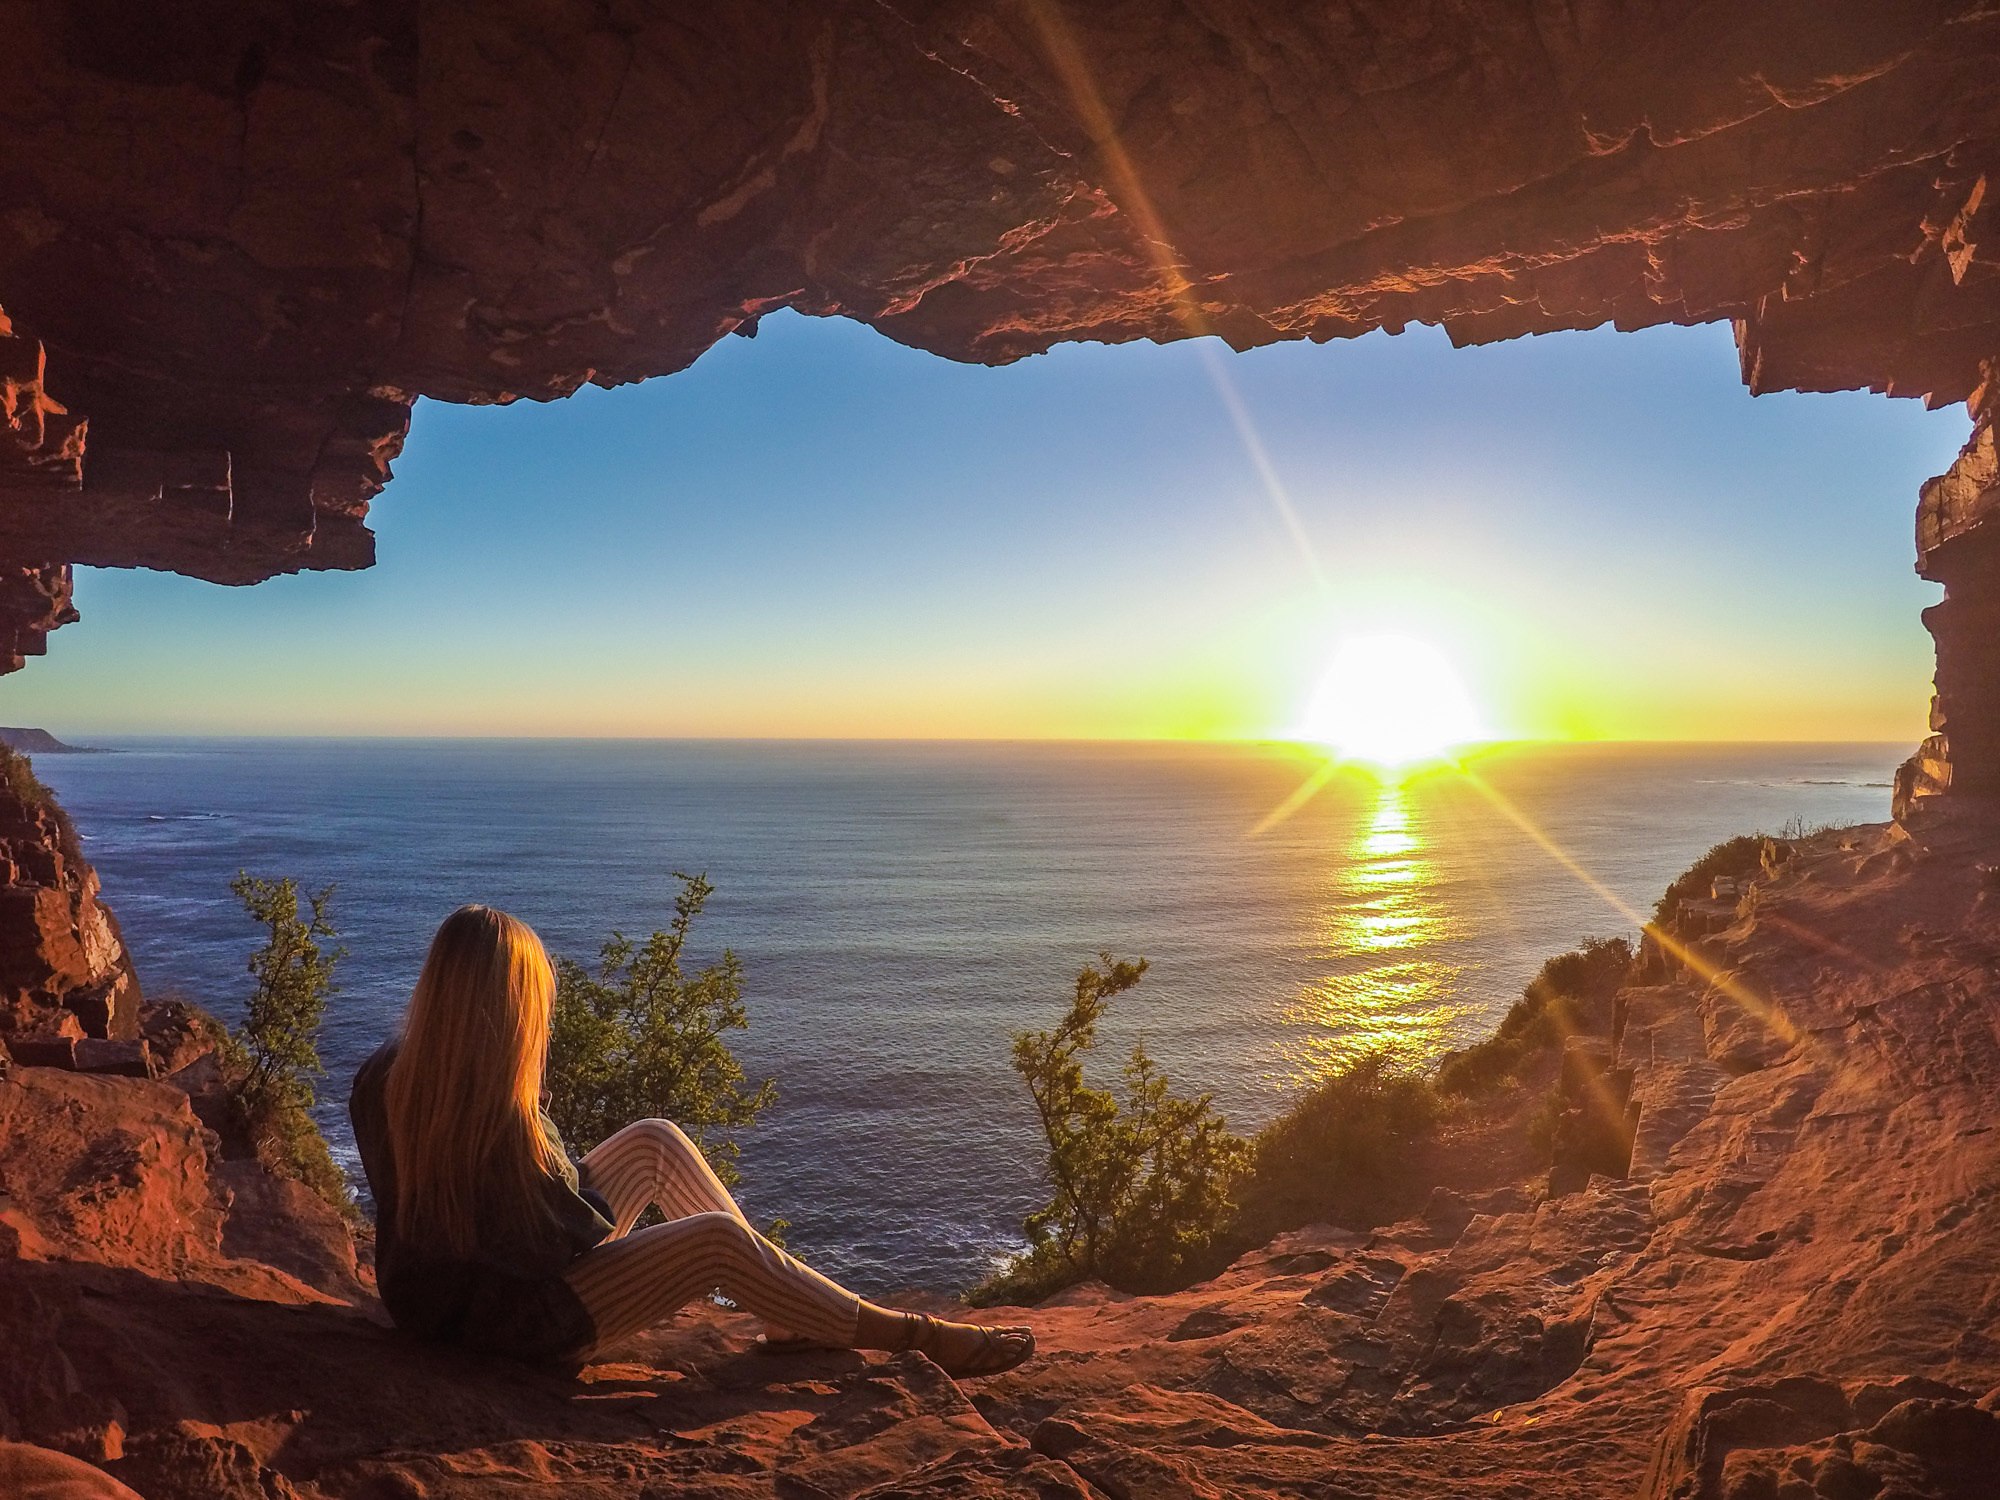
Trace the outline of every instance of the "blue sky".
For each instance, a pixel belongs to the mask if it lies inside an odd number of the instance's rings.
[[[1727,327],[1554,335],[1456,351],[1437,330],[1232,354],[1216,345],[1069,346],[1001,370],[961,366],[897,346],[862,326],[781,314],[668,380],[505,409],[420,405],[394,484],[375,502],[379,565],[369,573],[304,575],[237,590],[146,572],[84,571],[76,592],[85,619],[53,636],[49,656],[0,684],[5,720],[68,732],[1061,736],[1258,735],[1284,731],[1343,636],[1388,631],[1421,637],[1451,660],[1493,733],[1529,737],[1918,739],[1932,660],[1917,612],[1938,593],[1910,571],[1916,485],[1947,465],[1969,427],[1964,414],[1864,394],[1747,396]],[[1216,369],[1237,391],[1305,540],[1287,526],[1217,391]]]

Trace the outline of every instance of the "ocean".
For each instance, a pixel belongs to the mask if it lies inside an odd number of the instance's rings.
[[[467,900],[499,905],[533,924],[555,952],[589,960],[613,929],[640,937],[669,921],[677,871],[704,872],[717,888],[689,946],[697,964],[730,947],[743,959],[750,1024],[735,1043],[752,1076],[776,1079],[777,1103],[742,1138],[742,1198],[756,1218],[785,1217],[793,1249],[865,1292],[964,1287],[1019,1244],[1021,1217],[1038,1202],[1038,1136],[1025,1092],[1008,1065],[1010,1035],[1060,1016],[1080,965],[1102,951],[1152,961],[1142,986],[1115,1001],[1098,1067],[1108,1079],[1138,1038],[1183,1088],[1212,1091],[1237,1129],[1257,1127],[1303,1082],[1361,1052],[1384,1047],[1417,1065],[1487,1033],[1543,959],[1589,935],[1632,934],[1668,881],[1715,841],[1746,831],[1885,820],[1900,745],[1526,746],[1487,750],[1468,766],[1394,781],[1286,745],[270,740],[107,740],[115,754],[38,757],[35,768],[74,815],[152,997],[182,994],[234,1020],[249,986],[244,961],[260,938],[227,889],[238,870],[337,886],[332,911],[347,951],[325,1028],[322,1121],[342,1160],[353,1163],[343,1101],[354,1066],[392,1030],[438,920]]]

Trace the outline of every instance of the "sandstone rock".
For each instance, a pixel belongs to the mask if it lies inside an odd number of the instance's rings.
[[[16,1034],[10,1038],[9,1050],[14,1061],[25,1067],[51,1067],[73,1072],[76,1068],[78,1036],[57,1031],[31,1034]]]
[[[163,1084],[21,1067],[0,1085],[0,1142],[5,1144],[5,1187],[14,1209],[29,1216],[56,1256],[172,1276],[215,1256],[220,1247],[223,1216],[211,1192],[206,1134],[181,1092]]]
[[[970,1456],[989,1457],[1020,1441],[1003,1438],[950,1379],[920,1355],[902,1355],[844,1381],[834,1402],[791,1435],[777,1454],[777,1469],[806,1492],[841,1495],[865,1493],[936,1463]]]
[[[160,1075],[176,1074],[202,1058],[214,1054],[219,1028],[213,1020],[181,1000],[144,1003],[139,1010],[139,1031],[148,1044]]]
[[[0,1494],[11,1500],[141,1500],[137,1493],[101,1470],[72,1457],[43,1448],[0,1440]]]
[[[1990,1495],[2000,1455],[2000,1418],[1978,1406],[1969,1393],[1918,1379],[1886,1388],[1802,1378],[1772,1384],[1695,1392],[1666,1435],[1644,1491],[1645,1500],[1749,1500],[1758,1496],[1845,1497],[1882,1495],[1967,1500]]]
[[[136,975],[111,913],[98,898],[98,878],[85,859],[70,821],[33,776],[26,760],[0,747],[0,1033],[45,1032],[125,1041],[137,1038],[140,993]]]
[[[301,1183],[275,1176],[254,1160],[211,1162],[210,1175],[223,1200],[222,1250],[226,1255],[275,1267],[309,1287],[343,1302],[364,1303],[373,1299],[372,1283],[363,1283],[352,1234],[340,1213]]]
[[[75,1042],[73,1060],[77,1072],[111,1074],[139,1078],[152,1078],[158,1076],[159,1071],[147,1040],[111,1040],[86,1037]]]
[[[27,656],[44,654],[48,633],[80,618],[72,603],[73,585],[70,565],[64,564],[0,564],[0,672],[21,670]]]
[[[117,1476],[152,1500],[303,1500],[298,1491],[284,1476],[260,1463],[251,1447],[206,1424],[182,1422],[137,1439],[119,1460],[108,1466]]]
[[[1760,864],[1763,874],[1767,879],[1778,874],[1793,853],[1790,841],[1766,837],[1760,852]]]

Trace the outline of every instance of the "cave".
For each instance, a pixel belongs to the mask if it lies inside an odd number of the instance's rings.
[[[1660,5],[1601,0],[865,0],[679,8],[612,0],[446,6],[246,0],[54,0],[11,10],[0,67],[0,673],[17,670],[74,620],[72,568],[146,568],[242,587],[293,572],[370,567],[369,503],[390,481],[416,399],[503,405],[673,374],[775,310],[852,319],[945,359],[1001,365],[1067,342],[1219,338],[1235,349],[1435,325],[1461,346],[1561,330],[1730,322],[1749,392],[1862,390],[1968,410],[1974,431],[1954,465],[1917,490],[1914,563],[1945,595],[1923,615],[1937,646],[1930,734],[1897,775],[1894,836],[1855,855],[1879,873],[1919,828],[1971,827],[2000,790],[2000,263],[1987,173],[2000,166],[2000,14],[1963,0]],[[1776,1495],[1780,1460],[1833,1486],[1857,1431],[1935,1477],[1985,1442],[1992,1404],[1932,1380],[1893,1293],[1874,1288],[1886,1378],[1790,1371],[1637,1396],[1616,1433],[1571,1408],[1542,1435],[1509,1429],[1498,1461],[1452,1437],[1579,1378],[1607,1403],[1630,1394],[1600,1363],[1626,1333],[1614,1299],[1578,1301],[1604,1245],[1625,1245],[1649,1212],[1692,1264],[1754,1267],[1810,1231],[1732,1221],[1735,1157],[1707,1194],[1645,1209],[1643,1182],[1598,1189],[1491,1239],[1491,1253],[1541,1257],[1548,1303],[1500,1286],[1497,1260],[1458,1266],[1455,1301],[1407,1268],[1476,1218],[1455,1208],[1386,1247],[1314,1241],[1275,1254],[1273,1278],[1339,1269],[1318,1291],[1429,1329],[1421,1361],[1393,1368],[1436,1451],[1391,1463],[1356,1434],[1393,1394],[1271,1359],[1283,1377],[1209,1371],[1199,1397],[1134,1398],[1102,1421],[964,1402],[903,1368],[896,1399],[965,1433],[992,1421],[1033,1441],[922,1448],[944,1466],[936,1487],[866,1489],[870,1469],[817,1448],[797,1494],[1244,1494],[1351,1441],[1340,1462],[1431,1494],[1550,1472],[1558,1438],[1627,1493]],[[142,1491],[213,1473],[216,1495],[471,1494],[480,1474],[528,1487],[553,1471],[486,1432],[488,1469],[356,1457],[298,1411],[283,1463],[237,1431],[74,1393],[107,1376],[52,1332],[50,1306],[108,1347],[113,1277],[65,1292],[39,1264],[0,1286],[0,1317],[82,1372],[45,1420],[42,1387],[0,1371],[0,1438],[27,1431],[114,1466]],[[1958,971],[1821,1018],[1825,1033],[1894,1016],[1902,1077],[1984,1095],[1986,1053],[1950,1078],[1951,1029],[1990,1004],[1991,951],[1911,937],[1907,915],[1854,907],[1855,939]],[[0,930],[0,961],[100,1008],[89,1042],[132,1043],[136,989],[75,847],[41,886],[69,893]],[[1754,1059],[1730,1074],[1694,1057],[1664,999],[1636,1002],[1622,1034],[1679,1059],[1621,1145],[1626,1171],[1663,1173],[1673,1146],[1648,1134],[1778,1067],[1721,987],[1696,985],[1712,1050]],[[1161,1348],[1278,1313],[1215,1303],[1141,1329]],[[308,1299],[285,1324],[365,1370],[374,1348]],[[146,1355],[162,1364],[213,1312],[195,1297],[148,1325]],[[1982,911],[1990,869],[1964,855],[1933,907]],[[165,1107],[140,1123],[182,1168],[198,1131]],[[722,1495],[732,1459],[717,1428],[683,1441]],[[395,1431],[392,1395],[357,1395],[342,1421]],[[193,1252],[150,1250],[119,1272],[171,1279]],[[1177,1442],[1229,1455],[1203,1480],[1161,1451]],[[1925,1295],[1968,1306],[1978,1277],[1957,1266]],[[1958,1380],[2000,1348],[1979,1331],[1952,1352]],[[1988,1212],[1985,1186],[1950,1199],[1951,1227]],[[835,1397],[814,1420],[887,1431]],[[625,1430],[600,1412],[591,1430],[605,1468]],[[229,1310],[227,1337],[247,1345],[270,1328]],[[509,1388],[508,1424],[555,1397]],[[1991,1128],[1953,1104],[1940,1115],[1968,1137]],[[17,836],[21,849],[62,842],[47,820]],[[1812,495],[1776,499],[1810,525]],[[0,1211],[0,1250],[27,1242]]]

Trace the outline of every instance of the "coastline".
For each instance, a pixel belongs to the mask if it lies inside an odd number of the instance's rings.
[[[779,1101],[744,1139],[746,1200],[756,1214],[793,1218],[795,1244],[853,1280],[951,1291],[976,1277],[1034,1207],[1033,1118],[1007,1062],[1008,1037],[1060,1006],[1080,964],[1104,948],[1153,960],[1144,989],[1106,1019],[1106,1054],[1122,1056],[1139,1037],[1180,1086],[1213,1092],[1233,1128],[1247,1136],[1269,1121],[1296,1087],[1382,1045],[1423,1061],[1490,1033],[1547,956],[1594,934],[1636,936],[1636,919],[1612,909],[1465,782],[1404,787],[1400,810],[1373,776],[1346,777],[1280,826],[1251,834],[1307,777],[1299,759],[1199,746],[1147,750],[763,746],[393,747],[357,742],[326,753],[290,742],[52,759],[39,768],[70,808],[151,990],[184,992],[234,1020],[251,933],[227,887],[240,869],[335,888],[334,919],[349,949],[323,1052],[333,1073],[350,1072],[393,1025],[435,923],[460,900],[484,900],[522,916],[561,954],[589,960],[612,928],[643,935],[662,924],[674,868],[706,871],[717,887],[694,950],[742,954],[750,1025],[738,1048],[748,1068],[779,1081]],[[1859,746],[1801,762],[1789,751],[1521,754],[1483,778],[1636,913],[1709,844],[1745,827],[1882,817],[1894,749]],[[336,1150],[344,1150],[344,1118],[321,1116]],[[975,1202],[957,1187],[968,1175],[986,1186]]]

